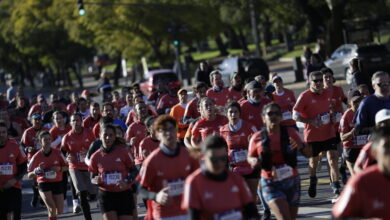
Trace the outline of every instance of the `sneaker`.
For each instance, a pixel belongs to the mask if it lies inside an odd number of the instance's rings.
[[[310,183],[308,191],[309,196],[312,198],[316,197],[316,191],[317,181],[317,177],[310,177]]]
[[[341,175],[342,183],[345,185],[347,181],[348,177],[347,179],[346,167],[345,166],[341,166],[339,169],[340,175]]]
[[[331,203],[333,204],[337,202],[339,198],[339,195],[336,194],[335,196],[331,198]]]
[[[265,209],[262,217],[262,220],[271,220],[271,213],[269,209],[266,209],[266,211]]]
[[[331,187],[332,189],[334,194],[336,195],[340,195],[340,187],[341,189],[339,181],[335,181],[337,182],[333,182],[331,183]]]
[[[77,206],[73,206],[73,213],[77,214],[81,212],[81,208],[79,204],[75,205]]]
[[[30,203],[31,207],[35,207],[33,208],[37,207],[38,199],[38,198],[37,194],[34,193],[32,197],[32,199]]]

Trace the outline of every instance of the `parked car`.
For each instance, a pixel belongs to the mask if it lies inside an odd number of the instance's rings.
[[[349,84],[351,80],[351,74],[349,70],[349,62],[351,59],[356,57],[360,59],[363,69],[363,71],[371,76],[375,72],[381,70],[386,71],[390,71],[390,53],[386,47],[387,46],[380,44],[373,43],[365,45],[349,44],[345,44],[341,46],[334,51],[329,59],[325,61],[325,65],[333,70],[336,78],[346,78]]]
[[[221,71],[222,77],[226,86],[230,85],[230,77],[232,73],[237,72],[242,76],[244,80],[249,78],[253,78],[258,75],[263,75],[268,81],[269,75],[269,68],[267,64],[264,60],[260,58],[250,57],[230,57],[223,60],[219,67]]]
[[[180,83],[176,74],[172,69],[158,69],[156,70],[152,70],[148,72],[144,75],[144,81],[140,83],[140,87],[142,91],[146,94],[148,94],[155,88],[157,84],[161,81],[167,84],[171,82],[178,84],[176,85],[180,85]]]

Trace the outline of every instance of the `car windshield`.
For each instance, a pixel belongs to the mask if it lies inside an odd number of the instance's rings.
[[[177,81],[177,77],[175,73],[171,72],[169,72],[165,73],[155,74],[153,77],[153,84],[157,84],[156,83],[161,81],[166,82]]]
[[[367,46],[359,48],[358,48],[357,52],[360,54],[365,54],[382,53],[388,53],[388,51],[386,47],[382,45],[375,45],[371,46]]]

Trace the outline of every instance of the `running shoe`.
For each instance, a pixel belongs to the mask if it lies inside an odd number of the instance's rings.
[[[266,211],[265,209],[262,217],[262,220],[271,220],[271,211],[269,209],[266,209]]]
[[[316,191],[317,181],[317,177],[310,177],[310,183],[308,191],[309,196],[312,198],[316,197]]]

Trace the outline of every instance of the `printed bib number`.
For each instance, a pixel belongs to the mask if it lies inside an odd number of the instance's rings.
[[[108,185],[112,185],[116,184],[120,181],[122,180],[122,174],[119,172],[106,172],[104,175],[104,183]]]
[[[342,113],[338,112],[336,114],[336,122],[340,122],[342,117]]]
[[[241,162],[246,161],[248,152],[246,149],[240,149],[238,150],[232,150],[232,158],[234,163],[238,163]]]
[[[320,119],[323,125],[325,125],[329,123],[330,121],[330,114],[329,113],[325,113],[320,115]]]
[[[292,167],[285,164],[277,167],[276,167],[275,171],[276,173],[277,181],[281,181],[288,178],[293,176],[293,169]]]
[[[235,210],[229,210],[224,212],[218,213],[214,215],[214,220],[241,220],[242,218],[242,214],[239,210],[233,209]]]
[[[182,194],[184,189],[184,181],[181,179],[176,179],[174,180],[168,180],[168,188],[169,186],[168,195],[171,196],[177,196]]]
[[[284,120],[288,120],[292,119],[292,112],[290,111],[284,111],[282,114],[283,121]]]
[[[1,164],[0,162],[0,175],[12,175],[13,173],[13,165],[9,163],[5,163]]]
[[[79,163],[85,163],[85,161],[86,153],[81,152],[77,152],[77,159]]]
[[[355,146],[361,146],[366,144],[368,139],[368,135],[358,135],[360,136],[355,136]]]
[[[44,175],[46,179],[55,179],[57,174],[55,173],[57,172],[51,171],[47,171],[49,172],[45,172]]]

